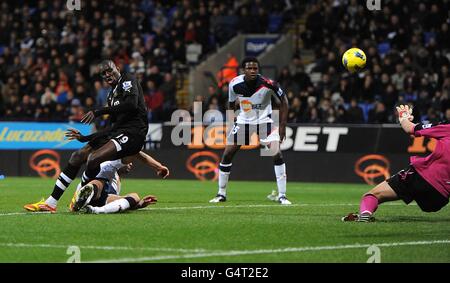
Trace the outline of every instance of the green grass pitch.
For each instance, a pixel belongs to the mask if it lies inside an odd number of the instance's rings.
[[[81,262],[223,262],[231,263],[304,262],[367,262],[373,255],[367,248],[375,243],[379,249],[380,262],[450,262],[450,210],[448,206],[436,213],[423,213],[415,204],[407,206],[400,201],[381,205],[376,214],[377,221],[373,223],[341,223],[340,218],[347,213],[357,211],[360,196],[371,187],[364,185],[346,184],[288,183],[288,196],[294,205],[284,207],[265,198],[275,187],[275,182],[246,182],[230,181],[227,203],[211,204],[207,202],[216,194],[216,183],[210,182],[171,180],[146,180],[124,179],[121,193],[136,192],[141,195],[152,194],[158,196],[159,202],[145,210],[109,215],[87,215],[70,213],[67,208],[75,187],[71,186],[61,200],[56,214],[38,214],[28,213],[22,208],[24,204],[37,201],[51,192],[54,180],[33,178],[7,178],[0,181],[0,262],[66,262],[73,255],[68,248],[75,245],[79,249]]]

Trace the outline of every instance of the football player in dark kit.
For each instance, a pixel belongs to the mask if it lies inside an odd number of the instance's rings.
[[[92,123],[96,117],[107,114],[111,116],[112,126],[107,135],[101,133],[99,139],[92,139],[90,143],[97,143],[102,144],[101,147],[91,153],[88,158],[85,171],[82,177],[82,185],[85,185],[90,180],[95,179],[100,170],[100,164],[105,161],[118,159],[139,153],[144,145],[148,127],[147,112],[142,89],[136,78],[128,73],[121,73],[115,64],[110,60],[105,60],[100,65],[100,73],[102,77],[112,88],[107,98],[108,106],[89,112],[82,118],[81,122],[88,124]],[[91,195],[96,193],[96,186],[85,186],[79,190],[74,207],[75,211],[83,207],[86,201]]]
[[[105,161],[118,159],[138,153],[143,147],[148,129],[147,110],[144,101],[142,88],[135,77],[127,73],[121,73],[117,66],[110,60],[104,60],[99,66],[101,76],[112,88],[107,97],[108,106],[89,112],[82,118],[81,122],[88,124],[92,123],[95,118],[105,114],[110,115],[110,120],[113,125],[109,129],[86,136],[82,137],[81,141],[90,141],[87,145],[73,153],[66,167],[60,174],[55,184],[52,194],[47,200],[36,203],[25,205],[24,208],[30,211],[43,211],[56,212],[57,203],[64,192],[76,176],[81,166],[87,161],[87,167],[82,177],[83,185],[94,179],[100,170],[100,164]],[[80,190],[80,195],[78,195],[78,205],[83,206],[83,199],[94,192],[87,190]],[[77,206],[77,209],[82,208]]]

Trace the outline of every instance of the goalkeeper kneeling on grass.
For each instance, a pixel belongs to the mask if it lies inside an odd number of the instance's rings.
[[[360,205],[359,214],[352,213],[342,218],[343,221],[350,221],[367,222],[374,221],[374,213],[377,209],[379,204],[390,201],[403,200],[407,205],[414,200],[423,212],[434,212],[438,211],[443,207],[448,204],[450,191],[450,125],[448,121],[434,124],[416,124],[412,123],[413,118],[412,113],[412,109],[407,105],[400,105],[397,109],[400,124],[405,132],[418,137],[422,136],[436,139],[436,146],[434,151],[426,157],[410,156],[410,165],[378,185],[363,196]]]

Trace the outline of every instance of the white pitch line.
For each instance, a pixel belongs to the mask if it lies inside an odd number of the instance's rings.
[[[0,216],[6,216],[23,215],[29,214],[38,215],[47,214],[51,214],[51,212],[32,212],[34,213],[26,212],[14,212],[12,213],[1,213]]]
[[[90,263],[116,263],[133,262],[156,261],[172,259],[187,259],[209,257],[239,256],[243,255],[262,254],[284,253],[297,252],[314,251],[337,250],[348,249],[367,248],[373,245],[380,247],[412,246],[421,245],[450,244],[450,240],[437,240],[433,241],[425,241],[403,242],[384,243],[372,244],[337,245],[335,246],[325,246],[295,247],[279,249],[244,250],[236,251],[215,252],[178,255],[156,256],[150,257],[130,258],[108,259],[103,260],[87,261]]]
[[[41,244],[19,243],[0,243],[0,246],[6,247],[21,248],[57,248],[66,249],[70,246],[77,246],[81,249],[107,250],[129,250],[140,251],[138,250],[147,251],[154,251],[175,252],[194,253],[211,252],[211,250],[201,249],[187,249],[165,248],[138,247],[116,246],[87,246],[72,244]],[[215,251],[218,252],[223,252],[221,251]]]
[[[265,205],[224,205],[204,206],[200,206],[170,207],[156,207],[141,209],[142,210],[185,210],[206,209],[229,208],[248,208],[271,207],[275,208],[280,207],[322,207],[345,206],[358,206],[360,204],[342,203],[340,204],[301,204],[281,205],[277,204]],[[61,213],[39,212],[18,212],[4,213],[0,213],[0,217],[3,216],[26,215],[42,215],[71,213],[66,211]],[[386,203],[388,204],[383,204],[383,206],[406,206],[402,203]],[[416,205],[415,203],[408,205]]]
[[[203,206],[198,206],[176,207],[155,207],[143,209],[140,210],[176,210],[199,209],[204,209],[227,208],[248,208],[271,207],[304,207],[308,206],[317,207],[342,206],[359,206],[359,204],[342,203],[340,204],[302,204],[280,205],[279,204],[273,205],[233,205],[229,205],[231,206],[225,205]],[[383,204],[384,206],[388,205],[389,206],[394,206],[405,205],[401,203],[391,203],[389,204]],[[414,203],[409,205],[415,205]]]

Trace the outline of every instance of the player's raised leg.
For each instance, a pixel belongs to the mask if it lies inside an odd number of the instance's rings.
[[[103,162],[117,159],[116,156],[120,149],[120,147],[115,140],[110,140],[104,145],[100,148],[90,154],[87,161],[86,170],[83,175],[89,180],[93,180],[97,176],[100,171],[100,164]]]
[[[219,165],[218,189],[218,194],[208,202],[212,203],[225,202],[226,200],[226,194],[227,194],[226,190],[232,165],[232,160],[236,152],[240,149],[240,145],[235,144],[231,144],[226,146],[223,154],[221,162]]]
[[[390,201],[395,201],[400,199],[397,194],[392,188],[387,181],[383,181],[367,193],[363,195],[360,203],[359,214],[352,213],[342,218],[343,221],[347,221],[370,222],[375,220],[373,215],[377,209],[379,204]]]
[[[90,152],[92,151],[92,147],[89,145],[87,145],[82,148],[74,152],[71,156],[66,166],[63,170],[58,177],[56,181],[52,192],[50,196],[44,201],[44,199],[36,203],[28,204],[23,207],[27,210],[34,212],[43,211],[56,212],[58,202],[66,189],[76,177],[79,171],[81,166],[85,163]]]
[[[100,180],[92,180],[87,184],[83,186],[78,190],[75,193],[71,202],[70,207],[71,211],[76,212],[80,210],[90,203],[90,202],[95,201],[101,198],[104,187],[104,181]]]
[[[140,204],[140,197],[135,193],[130,193],[123,197],[115,195],[109,195],[105,205],[98,207],[90,205],[86,205],[85,211],[86,213],[97,214],[107,214],[121,212],[132,209],[137,209]],[[153,199],[153,203],[156,202],[156,198]],[[149,201],[147,205],[151,203]]]

